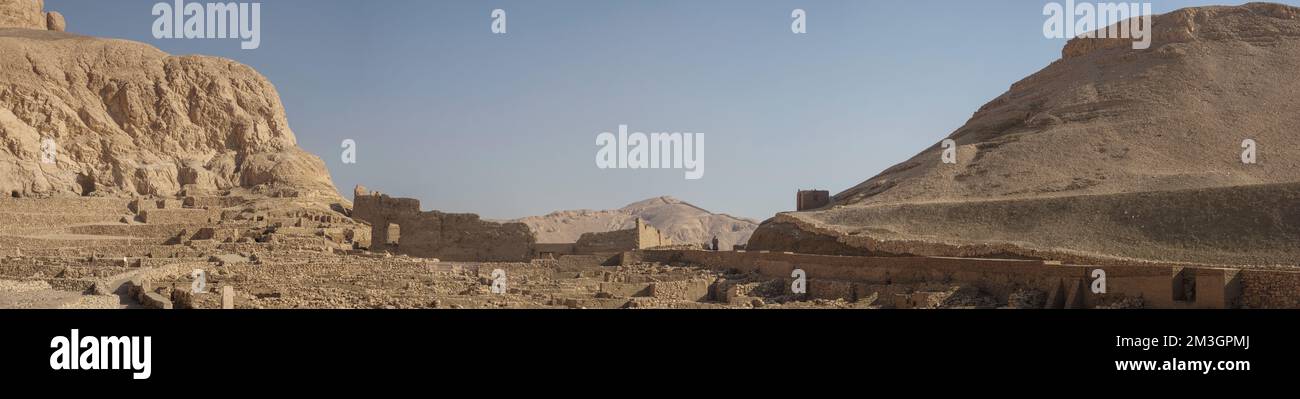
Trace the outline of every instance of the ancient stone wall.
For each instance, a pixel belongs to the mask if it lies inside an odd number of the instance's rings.
[[[474,214],[452,214],[435,211],[425,212],[420,211],[420,203],[417,199],[394,198],[378,193],[369,193],[361,186],[354,193],[353,218],[371,224],[371,250],[386,250],[407,255],[454,261],[525,261],[531,259],[536,238],[529,228],[521,223],[500,223],[484,221]],[[393,245],[389,236],[391,225],[400,226],[396,230],[400,235]]]
[[[1285,271],[1257,270],[1245,270],[1240,273],[1241,296],[1239,301],[1244,308],[1284,308],[1293,309],[1300,308],[1300,273]]]
[[[965,259],[957,258],[836,256],[767,252],[728,252],[677,250],[644,250],[639,255],[645,262],[682,263],[714,269],[757,273],[768,277],[789,279],[795,269],[803,269],[808,279],[808,294],[815,298],[835,298],[868,297],[877,285],[936,283],[958,283],[972,286],[1004,302],[1017,291],[1035,290],[1046,294],[1048,308],[1093,308],[1134,298],[1149,308],[1228,308],[1244,305],[1252,307],[1300,307],[1300,294],[1294,294],[1300,286],[1300,272],[1269,272],[1265,275],[1261,272],[1211,268],[1187,268],[1170,265],[1130,266],[1096,266],[1051,264],[1036,260]],[[1095,270],[1104,270],[1107,283],[1106,293],[1093,293],[1090,286]]]
[[[576,254],[576,243],[538,243],[533,246],[537,257],[542,258],[557,258],[561,256]]]
[[[583,234],[574,246],[574,254],[610,254],[639,249],[646,249],[670,245],[672,241],[664,234],[654,227],[638,218],[634,227],[630,229],[607,232]]]
[[[629,229],[609,232],[591,233],[585,233],[580,237],[575,245],[575,253],[585,254],[602,253],[614,253],[637,248],[639,244],[637,229]]]
[[[673,245],[672,241],[667,235],[643,220],[637,219],[635,228],[638,233],[638,246],[634,249],[647,249]]]

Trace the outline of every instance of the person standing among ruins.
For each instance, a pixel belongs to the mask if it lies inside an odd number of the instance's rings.
[[[712,250],[715,251],[719,251],[719,241],[717,236],[712,237]]]

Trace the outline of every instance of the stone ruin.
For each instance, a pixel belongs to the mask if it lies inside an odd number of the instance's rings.
[[[630,251],[670,246],[673,242],[663,233],[639,218],[633,228],[618,231],[585,233],[574,243],[537,243],[535,233],[523,223],[501,223],[484,221],[474,214],[454,214],[435,211],[421,212],[419,199],[395,198],[357,186],[354,192],[353,219],[371,225],[369,249],[426,258],[455,261],[496,262],[525,261],[537,258],[554,258],[573,255],[604,256],[608,258]]]
[[[144,45],[124,41],[58,40],[67,23],[59,13],[42,11],[43,0],[0,0],[0,60],[11,62],[0,80],[13,86],[0,113],[0,132],[33,149],[38,132],[55,131],[74,142],[93,143],[155,131],[144,127],[169,126],[181,143],[192,137],[222,137],[221,146],[178,156],[178,148],[137,148],[122,162],[158,158],[174,161],[161,168],[133,169],[100,164],[103,154],[64,153],[57,176],[37,167],[6,169],[0,176],[0,219],[0,307],[53,308],[427,308],[827,307],[860,308],[1008,307],[1013,308],[1300,308],[1300,273],[1289,267],[1295,234],[1284,223],[1242,241],[1234,220],[1279,220],[1274,213],[1224,212],[1224,203],[1252,204],[1247,211],[1286,211],[1300,191],[1292,178],[1271,185],[1199,188],[1204,207],[1184,191],[1111,195],[1116,208],[1170,219],[1172,226],[1189,226],[1185,209],[1216,209],[1223,219],[1202,218],[1200,225],[1237,228],[1195,232],[1230,234],[1233,242],[1269,242],[1285,266],[1221,267],[1107,260],[1107,265],[1082,264],[1086,259],[1045,260],[1052,254],[1029,253],[1033,259],[1000,259],[1016,253],[994,245],[942,246],[902,239],[892,248],[849,231],[837,236],[795,216],[780,215],[749,242],[750,251],[705,251],[675,248],[663,234],[639,219],[633,229],[585,234],[573,243],[541,244],[524,224],[485,222],[476,215],[421,211],[419,200],[395,198],[357,188],[354,209],[332,202],[335,190],[321,161],[297,149],[272,86],[251,69],[227,61],[198,57],[170,57]],[[1012,201],[906,208],[878,208],[873,221],[891,217],[910,227],[932,218],[950,226],[954,216],[975,215],[980,220],[1025,219],[1026,213],[1077,209],[1077,214],[1107,215],[1094,206],[1052,196],[1038,206]],[[1204,11],[1200,38],[1235,37],[1238,32],[1292,31],[1294,8],[1256,4]],[[141,70],[114,70],[124,58],[155,69],[172,68],[203,79],[171,81],[133,79]],[[828,191],[799,191],[797,210],[833,215]],[[231,101],[196,107],[131,87],[164,87],[166,93],[191,93]],[[1072,41],[1064,53],[1068,60],[1102,49],[1095,42]],[[46,75],[92,84],[81,89],[42,86]],[[806,293],[791,293],[791,275],[795,269],[807,272]],[[1094,293],[1087,284],[1103,266],[1109,289]],[[34,164],[35,150],[10,150],[8,159]],[[509,272],[509,289],[490,291],[497,270]],[[90,126],[50,124],[57,120],[122,121]],[[150,104],[185,112],[150,112],[149,107],[119,107],[117,103]],[[1011,111],[985,115],[1022,117],[1014,102],[993,104]],[[1220,26],[1203,23],[1216,14],[1229,21]],[[882,184],[867,184],[860,193],[878,194]],[[1190,18],[1164,31],[1182,34]],[[1271,15],[1273,19],[1256,21],[1240,15]],[[191,289],[202,275],[208,290]],[[363,247],[416,257],[366,252]],[[134,171],[81,175],[82,171]],[[206,115],[198,125],[186,115]],[[1112,247],[1098,253],[1123,254]],[[1255,258],[1260,247],[1245,248]],[[1080,231],[1066,230],[1076,242]]]
[[[481,220],[477,214],[453,214],[436,211],[422,212],[419,199],[395,198],[377,192],[371,193],[359,185],[354,191],[353,218],[372,225],[370,250],[385,251],[419,257],[453,261],[527,261],[533,257],[533,249],[536,239],[532,231],[523,223],[500,223]]]
[[[606,255],[611,256],[634,250],[668,247],[674,245],[673,241],[665,234],[638,217],[635,222],[635,226],[629,229],[605,232],[584,233],[575,243],[554,243],[536,244],[535,253],[537,258],[554,258],[570,255]]]
[[[590,234],[575,243],[523,245],[529,241],[508,241],[519,259],[560,251],[538,260],[451,262],[357,250],[375,227],[347,217],[346,212],[317,207],[297,208],[298,199],[222,197],[151,198],[102,198],[0,199],[0,307],[65,308],[255,309],[260,308],[850,308],[1104,308],[1127,307],[1176,308],[1292,308],[1300,306],[1300,272],[1284,270],[1238,270],[1150,265],[1108,266],[1109,292],[1098,295],[1087,290],[1091,272],[1099,267],[1030,260],[808,255],[761,251],[709,251],[676,248],[645,223],[630,230]],[[465,233],[460,241],[440,242],[439,255],[470,252],[475,247]],[[807,293],[790,293],[792,269],[797,268],[807,271]],[[478,221],[474,226],[445,222],[440,225],[512,232],[514,225]],[[357,204],[360,214],[374,212],[385,196],[366,193]],[[500,294],[490,291],[497,269],[509,273],[509,287]],[[196,269],[205,271],[206,292],[192,292]],[[422,218],[413,214],[389,219],[398,223]],[[414,232],[407,228],[398,243],[406,243]],[[582,253],[624,250],[613,256]]]

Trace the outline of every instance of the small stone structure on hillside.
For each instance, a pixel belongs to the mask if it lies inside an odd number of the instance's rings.
[[[800,190],[797,195],[797,211],[803,211],[812,210],[825,207],[830,205],[830,195],[828,191],[824,190]]]

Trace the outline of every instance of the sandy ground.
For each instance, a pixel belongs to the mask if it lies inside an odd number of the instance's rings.
[[[87,295],[79,293],[54,289],[44,282],[38,281],[30,281],[24,282],[8,280],[0,280],[0,308],[7,309],[124,309],[134,307],[134,303],[115,295]]]

